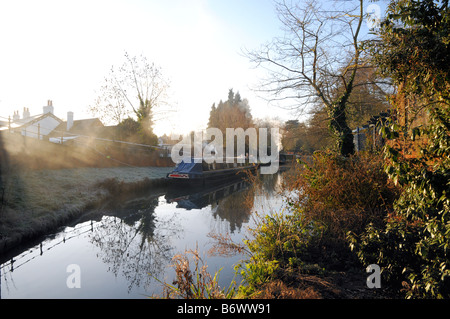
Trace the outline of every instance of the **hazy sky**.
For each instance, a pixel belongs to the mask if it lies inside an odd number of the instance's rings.
[[[155,129],[156,133],[183,132],[203,128],[207,122],[211,105],[221,99],[226,100],[229,88],[240,92],[241,96],[248,99],[253,116],[259,118],[278,116],[282,121],[290,118],[289,114],[259,98],[251,89],[260,81],[262,71],[254,67],[242,53],[244,48],[255,49],[280,33],[280,26],[272,0],[70,0],[18,0],[10,1],[0,0],[0,116],[2,121],[17,110],[22,111],[24,107],[29,107],[31,115],[42,113],[42,108],[50,98],[53,102],[56,115],[65,121],[67,111],[73,111],[75,119],[94,117],[87,110],[89,105],[93,104],[99,89],[112,65],[120,66],[124,61],[124,51],[128,52],[131,56],[143,54],[150,61],[161,67],[164,74],[171,82],[171,102],[179,110],[170,122],[160,123]]]

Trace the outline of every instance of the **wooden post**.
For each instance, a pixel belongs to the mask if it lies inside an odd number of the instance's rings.
[[[39,141],[40,139],[40,123],[38,123],[38,130],[37,137]]]

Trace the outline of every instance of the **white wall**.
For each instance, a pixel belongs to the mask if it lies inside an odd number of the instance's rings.
[[[42,137],[46,135],[47,135],[57,127],[60,123],[59,121],[52,117],[44,117],[38,121],[23,128],[21,134],[25,136],[36,138],[38,138],[38,125],[40,125],[40,139],[44,138]]]

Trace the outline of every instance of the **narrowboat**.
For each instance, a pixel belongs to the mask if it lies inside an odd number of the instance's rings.
[[[243,163],[236,162],[230,163],[225,162],[221,163],[214,162],[210,163],[205,162],[204,160],[198,161],[191,159],[191,161],[182,161],[178,164],[176,166],[173,171],[167,174],[167,178],[174,184],[183,184],[202,185],[226,182],[235,179],[244,178],[248,172],[255,172],[259,165],[255,163],[249,163],[248,160]]]

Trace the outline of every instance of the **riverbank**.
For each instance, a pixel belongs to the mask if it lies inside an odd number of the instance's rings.
[[[347,158],[327,152],[317,152],[312,165],[297,165],[285,179],[284,185],[286,193],[287,208],[263,217],[252,231],[245,248],[250,252],[250,258],[239,264],[239,274],[243,277],[244,285],[239,286],[239,293],[245,298],[259,298],[332,299],[336,298],[355,299],[388,299],[402,297],[400,288],[383,283],[382,288],[373,289],[366,284],[370,274],[366,270],[369,265],[375,263],[361,260],[353,248],[351,238],[363,234],[369,225],[383,225],[386,216],[393,211],[393,206],[400,190],[385,175],[382,157],[376,154],[363,153]]]
[[[153,187],[164,186],[166,182],[164,178],[172,167],[123,167],[95,168],[87,167],[83,168],[30,170],[20,170],[10,171],[2,177],[4,189],[1,195],[0,220],[0,253],[3,254],[15,247],[34,238],[46,234],[92,210],[96,209],[110,198],[128,192],[138,190],[147,190]]]

